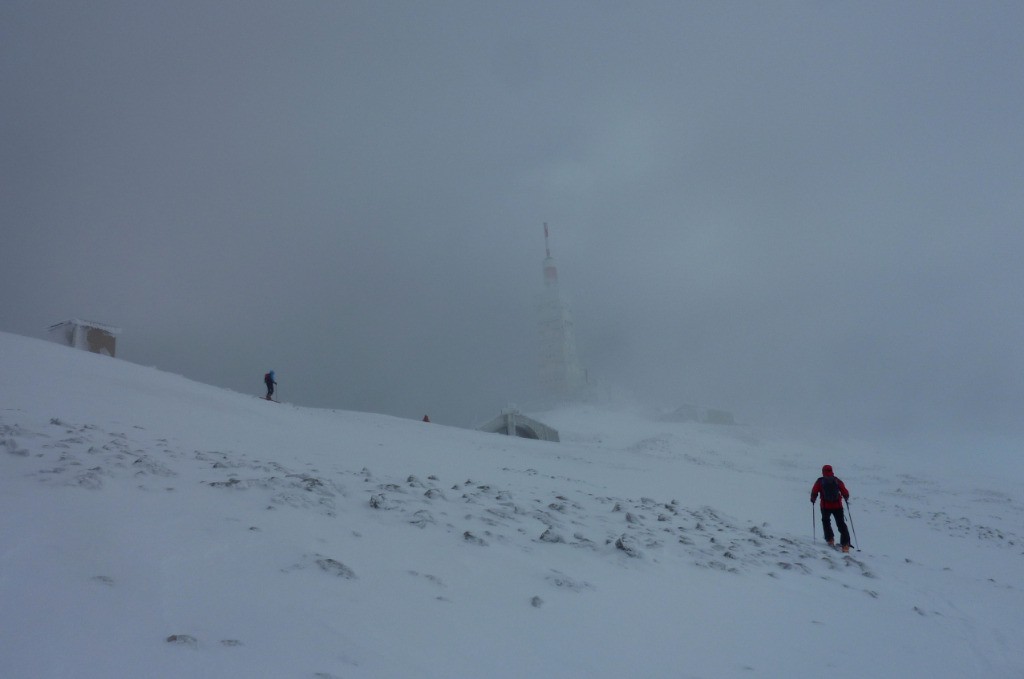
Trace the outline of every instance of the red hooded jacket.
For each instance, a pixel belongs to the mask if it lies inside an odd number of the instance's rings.
[[[850,495],[843,481],[834,475],[831,465],[824,465],[822,468],[822,477],[817,480],[812,488],[811,495],[811,501],[816,502],[818,495],[822,493],[822,481],[824,477],[833,477],[838,483],[839,490],[842,497],[848,500]],[[822,497],[821,504],[821,509],[842,509],[842,498],[834,501],[829,501]]]

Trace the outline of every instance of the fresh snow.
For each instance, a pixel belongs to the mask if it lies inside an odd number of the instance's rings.
[[[230,392],[136,365],[14,335],[0,334],[0,673],[5,677],[682,677],[1024,677],[1022,566],[1024,562],[1024,511],[1010,457],[991,456],[967,472],[853,443],[807,442],[762,429],[661,421],[649,413],[583,406],[532,415],[560,430],[562,443],[531,441],[366,413],[309,409],[259,400],[259,374],[251,395]],[[853,525],[862,550],[846,556],[825,548],[808,492],[824,463],[831,463],[852,492]]]

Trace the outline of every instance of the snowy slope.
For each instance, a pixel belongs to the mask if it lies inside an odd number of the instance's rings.
[[[561,430],[562,444],[522,440],[381,416],[274,404],[128,363],[0,333],[0,666],[4,677],[571,677],[907,677],[1024,676],[1022,565],[1024,561],[1024,506],[1015,493],[1020,479],[992,474],[943,471],[910,459],[886,459],[866,446],[798,443],[767,431],[659,421],[643,414],[580,408],[537,415]],[[862,550],[845,557],[813,541],[809,490],[822,463],[831,463],[853,492],[853,522]]]

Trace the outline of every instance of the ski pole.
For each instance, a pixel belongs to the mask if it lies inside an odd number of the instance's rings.
[[[816,532],[815,511],[814,513],[815,507],[813,500],[811,504],[812,514],[812,534],[813,542],[816,543]]]
[[[854,543],[855,548],[859,551],[859,542],[857,539],[856,533],[849,504],[848,499],[844,499],[846,504],[847,512],[850,522],[850,528],[853,535]]]

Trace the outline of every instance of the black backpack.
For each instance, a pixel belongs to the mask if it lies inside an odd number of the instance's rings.
[[[841,496],[839,481],[835,476],[821,477],[821,497],[823,501],[832,502],[836,502],[840,500]]]

